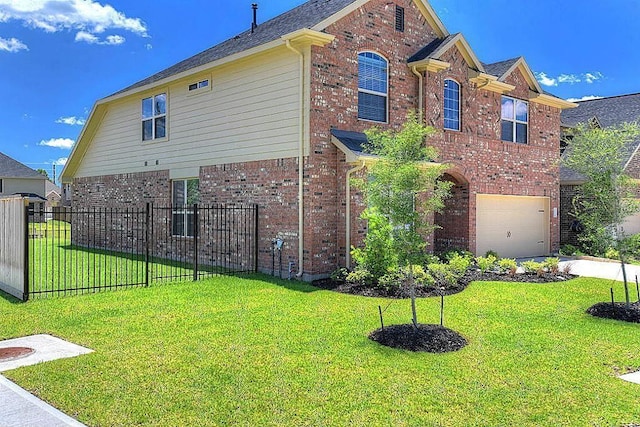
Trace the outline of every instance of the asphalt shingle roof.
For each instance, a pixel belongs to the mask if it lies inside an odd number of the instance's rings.
[[[408,63],[420,61],[428,58],[436,51],[442,46],[449,42],[452,39],[457,36],[457,34],[453,34],[448,36],[443,39],[436,39],[424,47],[411,57],[408,59]]]
[[[252,33],[250,29],[236,36],[136,83],[116,93],[117,94],[147,85],[226,57],[276,40],[289,33],[305,28],[311,28],[357,0],[311,0],[268,21],[258,25]],[[250,19],[246,21],[250,28]],[[246,17],[250,16],[248,9]]]
[[[365,148],[368,140],[365,134],[361,132],[347,131],[336,129],[331,129],[331,134],[336,138],[350,150],[354,152],[355,154],[360,155],[365,153]]]
[[[562,111],[561,119],[563,126],[572,127],[582,123],[587,123],[595,117],[602,127],[606,127],[618,125],[627,122],[634,122],[640,120],[640,94],[631,94],[578,102],[578,108],[571,109]],[[560,176],[561,182],[584,180],[581,175],[561,165],[560,172]],[[640,140],[636,140],[626,145],[623,149],[622,157],[625,164],[629,161],[640,145]],[[563,156],[570,156],[570,150],[566,150]]]
[[[46,179],[43,175],[36,171],[19,162],[0,152],[0,178],[35,178]]]
[[[495,76],[501,78],[520,58],[518,57],[490,64],[482,64],[487,74]]]

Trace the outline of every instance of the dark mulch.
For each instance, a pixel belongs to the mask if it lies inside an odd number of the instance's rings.
[[[625,303],[618,302],[613,305],[609,302],[600,302],[587,309],[587,313],[597,317],[612,319],[635,323],[640,323],[640,303],[638,302],[632,303],[628,309]]]
[[[453,330],[438,325],[426,324],[418,324],[418,330],[411,324],[404,324],[402,325],[394,325],[373,331],[369,336],[370,339],[388,347],[401,349],[418,352],[442,353],[456,351],[466,346],[467,342],[465,338]]]
[[[450,287],[442,291],[436,287],[416,286],[416,297],[429,297],[438,296],[444,293],[444,295],[450,295],[458,293],[464,290],[472,281],[494,281],[513,282],[536,283],[548,283],[564,281],[577,277],[576,276],[563,273],[546,273],[542,275],[532,274],[520,274],[512,275],[489,272],[481,273],[480,270],[469,270],[462,277],[454,287]],[[367,286],[358,284],[337,282],[329,278],[314,281],[313,285],[320,288],[349,294],[372,297],[394,298],[399,299],[410,298],[410,293],[409,286],[405,284],[388,289],[380,287]]]

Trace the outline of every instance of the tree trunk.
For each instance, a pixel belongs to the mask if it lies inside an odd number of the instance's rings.
[[[413,264],[409,263],[409,277],[410,293],[412,313],[412,320],[414,328],[418,329],[417,315],[416,306],[416,293],[414,276],[413,271]]]

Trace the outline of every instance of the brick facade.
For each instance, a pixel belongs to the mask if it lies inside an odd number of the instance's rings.
[[[374,51],[389,61],[388,123],[378,125],[384,128],[398,128],[404,122],[409,111],[418,109],[419,80],[407,65],[407,59],[438,37],[411,0],[396,0],[397,4],[405,8],[405,24],[403,32],[395,30],[395,5],[385,0],[372,0],[327,28],[326,32],[337,37],[325,47],[312,47],[310,62],[310,150],[304,165],[304,280],[325,277],[346,262],[346,206],[351,205],[351,245],[360,245],[366,233],[366,223],[358,217],[364,208],[362,195],[353,188],[350,201],[345,199],[348,172],[357,165],[347,163],[345,155],[331,141],[331,128],[361,132],[377,124],[358,119],[358,52]],[[443,129],[442,98],[444,78],[452,78],[461,84],[461,132],[442,131],[430,140],[441,152],[441,161],[452,165],[447,178],[454,182],[454,197],[447,202],[447,212],[435,219],[444,229],[435,234],[436,250],[454,246],[474,250],[476,245],[475,202],[477,194],[501,194],[551,197],[551,209],[559,209],[559,183],[556,162],[559,151],[560,110],[529,102],[529,144],[503,143],[500,139],[501,95],[476,88],[469,82],[468,65],[457,49],[453,48],[441,59],[451,63],[451,69],[438,73],[426,72],[424,80],[425,121],[438,129]],[[291,158],[201,167],[200,172],[200,203],[242,203],[259,205],[259,270],[269,272],[271,268],[271,239],[278,237],[284,239],[283,264],[302,262],[298,259],[298,159]],[[76,179],[74,186],[74,199],[86,204],[142,204],[148,201],[169,205],[171,194],[169,171]],[[529,86],[520,72],[516,70],[506,82],[517,87],[510,96],[527,100],[529,96]],[[550,229],[552,251],[557,249],[559,240],[558,219],[552,218]]]

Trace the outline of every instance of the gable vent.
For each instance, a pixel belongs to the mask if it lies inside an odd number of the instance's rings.
[[[403,32],[404,32],[405,24],[405,11],[403,7],[396,5],[395,23],[395,27],[396,31]]]

